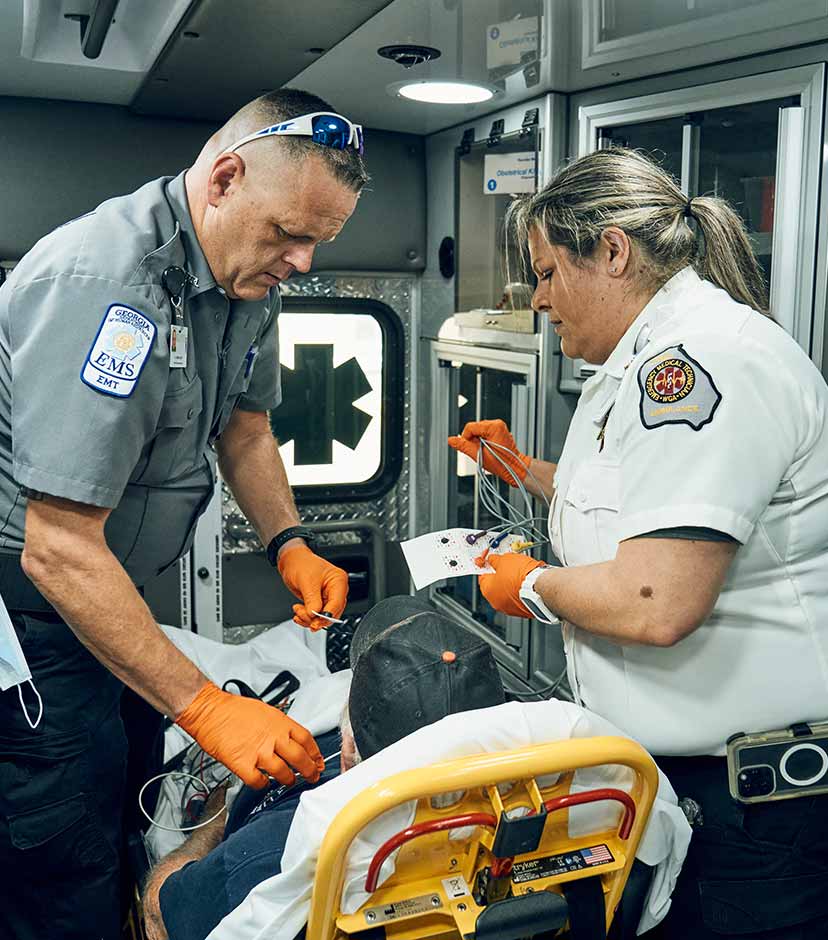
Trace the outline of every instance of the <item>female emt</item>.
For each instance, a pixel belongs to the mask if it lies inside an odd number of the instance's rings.
[[[671,939],[734,936],[759,940],[796,940],[828,935],[828,796],[803,791],[797,798],[746,804],[730,796],[725,744],[733,733],[765,731],[828,717],[828,387],[808,356],[767,314],[763,279],[739,218],[722,199],[685,197],[671,177],[639,153],[612,148],[592,153],[563,168],[543,190],[516,203],[510,216],[514,234],[527,248],[538,281],[532,306],[552,321],[565,354],[600,366],[585,384],[558,465],[521,455],[503,421],[469,423],[450,445],[476,459],[481,436],[516,451],[509,462],[533,493],[551,496],[548,533],[561,567],[549,567],[519,554],[490,558],[497,572],[480,577],[480,589],[495,608],[509,614],[562,623],[570,684],[577,701],[610,719],[650,750],[694,813],[694,838],[661,935]],[[799,755],[816,763],[799,774],[828,776],[813,747]],[[489,456],[484,466],[505,479],[509,474]]]

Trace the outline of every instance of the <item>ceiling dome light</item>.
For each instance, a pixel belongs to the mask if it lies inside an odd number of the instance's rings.
[[[403,83],[395,87],[396,94],[402,97],[420,102],[440,104],[468,104],[484,102],[492,98],[494,94],[494,89],[482,85],[463,82],[443,81],[423,81]]]

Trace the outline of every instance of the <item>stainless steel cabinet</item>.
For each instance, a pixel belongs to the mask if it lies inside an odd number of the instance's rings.
[[[423,337],[427,340],[432,369],[427,382],[428,364],[424,361],[420,414],[426,437],[429,485],[417,494],[429,511],[418,516],[418,533],[454,525],[485,525],[475,494],[475,479],[447,446],[445,438],[473,418],[501,417],[510,423],[520,448],[552,460],[558,458],[571,411],[571,399],[556,394],[558,359],[553,355],[551,330],[544,318],[536,318],[537,333],[519,333],[491,328],[464,328],[450,318],[457,311],[498,306],[509,282],[504,265],[502,219],[513,188],[508,185],[491,189],[485,158],[526,154],[537,155],[535,171],[540,182],[565,157],[566,98],[552,94],[500,111],[429,138],[429,219],[431,267],[423,281]],[[550,671],[564,661],[559,631],[522,620],[505,618],[491,610],[477,593],[476,579],[468,578],[436,586],[429,592],[436,605],[490,641],[511,682],[525,690],[529,682],[544,687],[551,682],[544,674],[534,677],[535,669],[545,663]],[[445,280],[435,267],[440,241],[449,233],[457,239],[457,273],[453,282]],[[474,131],[475,141],[457,151],[465,131]],[[523,127],[537,108],[539,128]],[[491,136],[496,136],[496,146],[488,146]]]
[[[769,282],[772,313],[818,364],[822,360],[822,327],[814,327],[817,216],[821,159],[824,65],[814,65],[674,91],[580,107],[578,154],[617,143],[645,150],[679,179],[687,195],[711,194],[727,198],[741,213]],[[562,388],[577,392],[582,364],[565,360]]]
[[[621,145],[643,150],[683,183],[682,188],[689,197],[703,194],[724,197],[738,210],[751,236],[754,249],[764,269],[768,283],[772,284],[772,249],[777,168],[780,136],[781,112],[796,113],[800,111],[800,96],[752,102],[651,121],[601,127],[599,146]]]
[[[455,226],[457,246],[456,311],[467,311],[477,309],[499,310],[527,306],[531,290],[525,284],[518,298],[509,295],[510,282],[518,281],[522,273],[516,248],[508,242],[503,223],[515,193],[533,192],[537,189],[539,136],[537,124],[514,133],[471,144],[468,149],[458,148],[456,165],[457,207]],[[538,109],[527,109],[527,114],[538,116]]]
[[[531,454],[534,449],[535,406],[537,391],[537,353],[440,341],[432,343],[431,476],[431,529],[436,530],[458,526],[482,531],[499,523],[481,505],[476,465],[447,447],[447,435],[459,433],[466,421],[501,418],[509,425],[520,449]],[[476,577],[463,577],[445,581],[431,590],[432,600],[491,642],[499,659],[515,674],[524,678],[529,676],[529,622],[521,619],[508,617],[494,610],[479,592]],[[494,479],[499,485],[502,498],[518,507],[516,490]],[[526,336],[526,345],[537,344],[536,336]]]

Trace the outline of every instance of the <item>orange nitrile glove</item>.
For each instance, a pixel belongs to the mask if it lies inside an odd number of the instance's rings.
[[[545,563],[521,554],[509,552],[500,555],[490,552],[486,560],[495,570],[495,574],[485,574],[478,576],[480,590],[491,606],[507,615],[533,619],[534,615],[525,607],[519,597],[521,584],[530,571],[538,567],[546,567]]]
[[[293,606],[295,623],[315,631],[328,626],[331,622],[323,617],[314,616],[313,611],[317,614],[327,613],[338,619],[345,608],[348,592],[348,580],[347,573],[314,553],[305,545],[299,545],[281,552],[278,562],[278,569],[286,586],[302,603]]]
[[[178,725],[195,739],[204,750],[218,760],[250,786],[260,789],[268,783],[268,774],[286,786],[294,783],[295,777],[288,764],[310,782],[316,782],[324,766],[324,760],[310,732],[279,710],[257,699],[243,697],[221,690],[209,680],[199,691],[193,700],[175,720]]]
[[[465,454],[476,462],[478,458],[479,439],[483,438],[499,446],[494,449],[495,457],[491,451],[484,449],[483,462],[484,469],[496,475],[512,486],[517,486],[514,476],[504,465],[510,467],[521,481],[525,480],[531,458],[518,450],[514,439],[506,423],[501,419],[467,422],[460,435],[447,438],[449,446]]]

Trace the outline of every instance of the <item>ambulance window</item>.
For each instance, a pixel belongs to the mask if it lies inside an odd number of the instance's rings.
[[[391,308],[380,302],[363,299],[287,297],[278,319],[283,401],[270,413],[271,427],[280,444],[280,450],[294,494],[299,502],[376,498],[392,487],[398,478],[402,462],[402,424],[403,338],[400,321]]]

